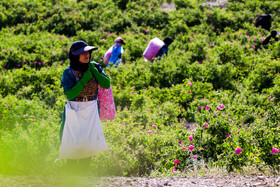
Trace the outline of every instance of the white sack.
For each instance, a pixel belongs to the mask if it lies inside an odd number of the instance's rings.
[[[94,155],[104,151],[109,150],[104,135],[99,117],[98,111],[97,100],[85,102],[81,102],[67,101],[65,108],[65,121],[60,150],[59,159],[78,159],[90,157]]]

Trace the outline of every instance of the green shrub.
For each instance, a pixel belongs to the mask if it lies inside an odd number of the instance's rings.
[[[272,148],[279,148],[279,67],[279,43],[274,39],[267,46],[262,46],[263,39],[271,33],[253,25],[258,14],[271,13],[273,17],[272,30],[280,26],[278,11],[280,2],[255,0],[241,1],[228,1],[227,7],[210,9],[203,5],[204,1],[185,0],[149,1],[104,0],[100,1],[80,0],[76,1],[64,0],[37,0],[33,1],[23,0],[12,1],[4,0],[0,2],[0,36],[1,40],[0,47],[0,143],[1,147],[0,158],[0,173],[13,175],[48,174],[57,175],[66,162],[62,161],[54,163],[59,153],[59,127],[66,98],[60,83],[63,70],[69,65],[68,52],[73,41],[84,40],[90,45],[96,46],[100,49],[92,53],[92,60],[101,64],[106,74],[110,77],[117,111],[115,120],[102,122],[105,138],[111,150],[92,157],[91,172],[98,176],[139,176],[164,173],[172,175],[172,169],[176,168],[182,175],[207,165],[226,167],[228,171],[241,170],[248,166],[255,166],[261,171],[267,167],[276,173],[279,162],[279,154],[272,154]],[[168,55],[153,62],[146,62],[143,57],[143,53],[150,40],[157,37],[163,40],[168,35],[175,40],[169,47]],[[117,36],[125,39],[123,60],[118,68],[106,66],[103,62],[105,52],[113,45]],[[161,6],[167,3],[175,3],[177,9],[170,11],[161,10]],[[243,149],[241,153],[235,153],[237,148]],[[195,147],[192,151],[188,149],[191,144]],[[204,123],[210,125],[205,128]],[[194,140],[189,140],[190,135]]]

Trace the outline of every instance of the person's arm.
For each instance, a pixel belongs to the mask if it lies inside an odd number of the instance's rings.
[[[77,97],[82,91],[87,82],[92,78],[92,75],[91,70],[87,70],[84,74],[83,76],[73,87],[69,88],[69,83],[67,86],[66,84],[70,82],[69,79],[69,72],[65,72],[63,73],[63,77],[61,82],[64,88],[64,92],[66,95],[67,99],[71,100]],[[73,81],[71,84],[73,85]]]
[[[162,47],[158,52],[156,56],[155,57],[156,59],[160,59],[162,57],[163,53]]]
[[[76,82],[77,82],[73,74],[73,77],[70,69],[69,67],[65,69],[62,76],[61,83],[61,84],[63,88],[64,94],[65,92],[65,91],[75,86]]]
[[[163,57],[164,57],[165,54],[167,56],[168,51],[168,47],[166,44],[162,46],[157,54],[155,58],[159,60]]]
[[[167,57],[168,51],[168,46],[166,44],[162,49],[163,55],[166,55]]]
[[[98,83],[101,87],[106,89],[110,88],[110,78],[107,76],[106,76],[99,72],[95,66],[94,62],[90,62],[89,65],[90,68],[94,77],[95,77]]]
[[[265,38],[265,39],[262,43],[263,45],[267,45],[270,41],[270,40],[272,37],[270,34],[269,36]]]

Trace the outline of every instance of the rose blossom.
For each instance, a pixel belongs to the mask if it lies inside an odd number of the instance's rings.
[[[239,154],[243,151],[242,150],[241,148],[237,148],[236,150],[235,148],[235,153]]]
[[[279,153],[279,150],[276,148],[272,148],[271,152],[274,154]]]
[[[179,160],[175,160],[174,163],[175,164],[180,164],[180,161]]]
[[[209,124],[208,123],[204,123],[203,126],[207,128],[209,127]]]
[[[194,147],[193,145],[190,145],[189,148],[190,151],[193,151]]]

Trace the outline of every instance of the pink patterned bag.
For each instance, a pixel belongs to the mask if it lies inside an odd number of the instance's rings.
[[[161,48],[164,44],[164,42],[158,38],[157,37],[153,39],[149,42],[149,43],[143,54],[143,55],[147,60],[152,61],[153,61],[153,57],[154,59]]]
[[[112,47],[110,47],[107,51],[104,56],[104,64],[107,65],[108,64],[112,54],[113,45]]]
[[[102,88],[99,84],[98,86],[98,92],[97,96],[99,105],[99,110],[100,120],[113,120],[115,117],[116,112],[114,100],[111,86],[109,89]]]

